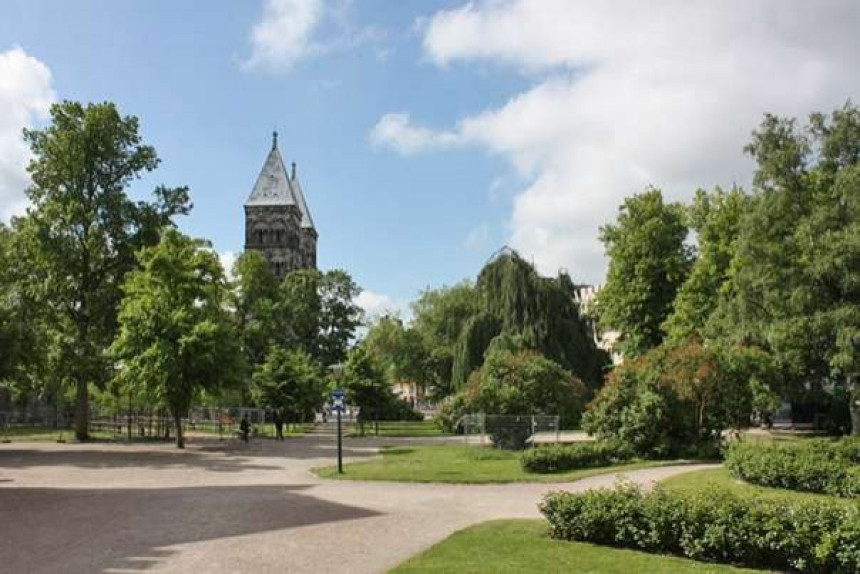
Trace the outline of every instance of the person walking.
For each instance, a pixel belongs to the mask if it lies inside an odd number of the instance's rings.
[[[240,429],[243,441],[247,444],[249,442],[250,428],[250,424],[247,418],[247,415],[243,415],[243,417],[240,423]]]
[[[284,424],[284,420],[279,411],[275,411],[274,416],[274,422],[276,433],[276,440],[284,440],[283,432]]]

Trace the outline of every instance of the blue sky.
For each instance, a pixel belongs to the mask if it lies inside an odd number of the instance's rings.
[[[0,215],[20,210],[24,155],[15,139],[23,126],[40,124],[49,100],[115,101],[123,112],[139,115],[145,139],[156,147],[163,162],[159,170],[134,186],[134,194],[144,194],[157,184],[190,185],[195,208],[179,225],[189,233],[211,239],[220,253],[239,253],[243,238],[242,205],[264,160],[276,127],[285,160],[295,161],[319,232],[319,263],[322,268],[344,267],[367,291],[367,307],[401,306],[423,288],[473,277],[490,254],[504,244],[513,244],[549,274],[563,266],[578,280],[600,282],[605,265],[596,238],[598,226],[611,218],[620,198],[653,183],[677,200],[691,196],[696,187],[749,181],[750,166],[740,149],[764,110],[795,116],[830,108],[858,95],[856,3],[833,1],[811,10],[799,2],[737,2],[730,10],[715,3],[667,2],[645,11],[633,3],[584,3],[556,0],[489,1],[297,0],[182,2],[159,0],[146,2],[5,0],[0,7],[0,151],[13,161],[0,162]]]

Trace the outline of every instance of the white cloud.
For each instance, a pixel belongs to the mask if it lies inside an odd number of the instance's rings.
[[[372,26],[359,27],[353,24],[351,16],[352,0],[265,0],[262,17],[251,31],[251,54],[244,64],[246,68],[260,68],[272,71],[286,71],[302,60],[319,54],[350,51],[366,44],[378,44],[386,38],[385,30]],[[327,21],[335,28],[328,35],[320,32]],[[386,50],[376,47],[373,53],[378,56]],[[321,33],[327,37],[320,38]]]
[[[430,150],[447,148],[455,146],[462,142],[462,138],[458,133],[438,131],[412,125],[409,114],[401,113],[390,113],[383,116],[372,129],[369,136],[369,140],[374,146],[383,147],[388,147],[403,156],[407,156]]]
[[[614,218],[619,201],[653,183],[673,199],[689,197],[696,187],[749,182],[752,165],[741,149],[764,112],[795,116],[833,108],[860,94],[860,77],[856,73],[856,54],[860,53],[860,3],[844,0],[810,3],[799,0],[755,0],[730,3],[677,0],[656,4],[630,1],[600,2],[564,0],[491,0],[437,13],[423,25],[425,53],[437,65],[482,61],[526,73],[535,83],[500,107],[460,119],[453,128],[436,131],[414,125],[406,113],[384,116],[371,134],[371,140],[407,154],[472,144],[506,158],[529,183],[517,193],[510,218],[511,244],[549,273],[567,267],[577,280],[600,281],[606,266],[597,236],[600,225]]]
[[[52,79],[50,71],[44,63],[29,55],[19,46],[0,53],[0,116],[0,220],[7,220],[10,216],[23,213],[27,204],[24,192],[29,183],[26,166],[32,156],[22,137],[22,130],[33,125],[35,121],[46,118],[51,102],[56,98],[51,86]]]
[[[408,302],[396,299],[383,294],[376,293],[372,291],[363,290],[356,299],[356,304],[363,309],[367,318],[372,320],[388,314],[392,314],[397,316],[404,320],[408,320],[411,316]]]
[[[277,70],[289,69],[298,61],[314,53],[318,48],[311,39],[323,16],[323,0],[266,0],[261,21],[254,26],[251,33],[252,52],[246,63],[246,67],[258,67]]]

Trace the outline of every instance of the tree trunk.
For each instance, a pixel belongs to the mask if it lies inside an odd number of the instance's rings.
[[[852,425],[852,435],[856,436],[860,436],[860,376],[854,374],[847,377],[847,384],[850,402],[850,410]]]
[[[180,414],[174,414],[174,418],[176,433],[176,444],[177,448],[184,449],[184,439],[182,431],[182,422]]]
[[[88,430],[89,411],[88,396],[88,386],[86,381],[82,380],[78,380],[76,385],[77,395],[75,417],[75,435],[77,440],[83,441],[89,439]]]

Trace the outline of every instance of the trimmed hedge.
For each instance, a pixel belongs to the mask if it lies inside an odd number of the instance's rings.
[[[839,441],[825,440],[814,440],[782,444],[770,443],[740,442],[730,445],[726,454],[726,465],[736,477],[758,485],[804,491],[824,493],[845,497],[860,497],[860,440],[844,439]]]
[[[540,506],[549,523],[552,536],[560,539],[631,548],[654,553],[669,553],[703,561],[813,573],[860,573],[860,508],[827,502],[757,500],[718,489],[706,493],[684,494],[660,490],[645,493],[635,486],[622,484],[613,490],[594,490],[583,493],[556,492],[547,494]]]
[[[551,473],[583,468],[607,466],[632,459],[634,454],[631,448],[620,443],[608,442],[585,442],[581,443],[559,444],[541,446],[525,451],[521,456],[521,465],[526,472],[541,473]]]

